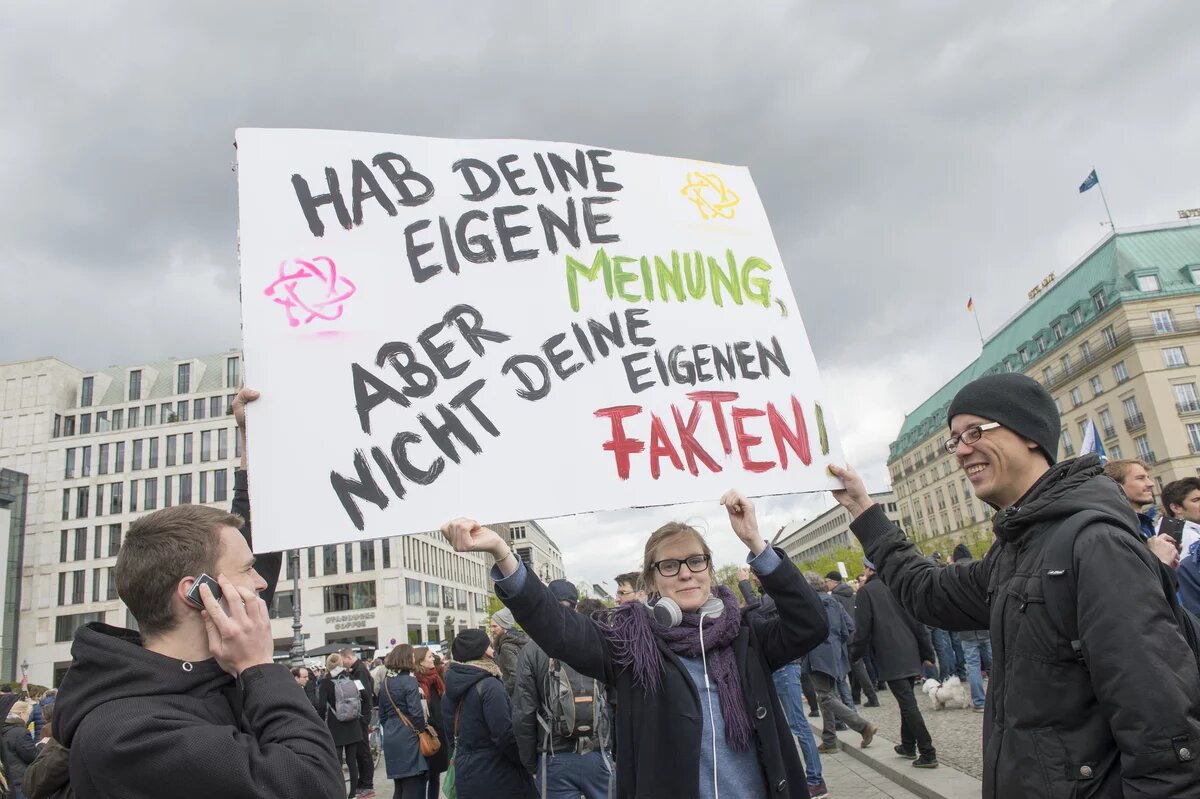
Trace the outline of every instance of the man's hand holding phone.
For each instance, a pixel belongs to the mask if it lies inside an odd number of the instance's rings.
[[[217,663],[227,672],[236,677],[247,668],[272,662],[274,649],[269,617],[265,602],[251,589],[236,586],[221,574],[217,578],[228,612],[206,584],[200,587],[199,594],[204,606],[202,617],[205,622],[210,650]]]

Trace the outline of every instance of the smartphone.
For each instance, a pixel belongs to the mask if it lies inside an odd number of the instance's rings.
[[[1157,533],[1170,535],[1174,539],[1177,550],[1181,551],[1183,535],[1185,528],[1185,520],[1177,518],[1163,518]]]
[[[199,609],[204,609],[204,604],[200,594],[200,587],[203,585],[208,585],[215,599],[219,601],[222,599],[222,592],[217,581],[205,573],[201,573],[197,578],[185,596],[186,601],[190,604]]]

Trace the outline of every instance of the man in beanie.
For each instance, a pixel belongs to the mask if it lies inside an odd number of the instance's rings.
[[[1082,796],[1096,798],[1194,796],[1200,783],[1200,678],[1195,657],[1181,631],[1159,562],[1144,545],[1134,514],[1118,485],[1104,475],[1094,453],[1056,464],[1061,419],[1051,397],[1041,385],[1025,375],[1004,373],[985,376],[963,387],[949,405],[946,450],[954,455],[978,498],[997,509],[992,525],[997,540],[983,559],[935,568],[873,502],[857,474],[850,467],[830,469],[845,485],[833,495],[854,517],[851,528],[893,594],[922,622],[951,630],[990,629],[994,656],[984,722],[984,798]],[[1065,564],[1057,561],[1066,544]]]
[[[500,668],[505,689],[511,699],[515,686],[517,661],[522,650],[530,640],[524,632],[516,628],[512,613],[507,608],[503,608],[492,615],[491,626],[492,637],[491,643],[496,663]]]

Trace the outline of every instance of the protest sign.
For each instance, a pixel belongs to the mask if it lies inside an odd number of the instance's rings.
[[[553,142],[436,139],[352,132],[244,129],[237,132],[245,381],[263,393],[249,419],[250,482],[258,548],[296,547],[431,530],[457,514],[495,522],[718,498],[730,486],[754,495],[822,490],[837,486],[825,467],[842,459],[810,346],[764,210],[747,169]]]

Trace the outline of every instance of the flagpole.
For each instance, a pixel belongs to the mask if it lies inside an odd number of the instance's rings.
[[[1111,229],[1115,236],[1115,226],[1104,192],[1102,184],[1098,177],[1096,183],[1099,188],[1102,199]],[[1095,172],[1095,168],[1093,166],[1093,172]]]
[[[981,343],[981,349],[984,344],[984,338],[979,321],[977,312],[972,303],[972,314],[976,323],[979,336]]]

